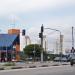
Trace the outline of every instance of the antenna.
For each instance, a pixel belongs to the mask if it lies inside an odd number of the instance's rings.
[[[74,27],[72,27],[72,48],[74,48]]]
[[[13,30],[15,27],[15,16],[13,14],[11,17],[11,26]]]

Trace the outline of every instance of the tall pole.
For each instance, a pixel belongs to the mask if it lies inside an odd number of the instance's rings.
[[[62,36],[60,31],[60,52],[62,55]]]
[[[59,39],[56,39],[56,54],[58,54],[58,41],[57,40]]]
[[[6,61],[8,61],[8,56],[7,45],[6,48]]]
[[[60,31],[60,60],[61,62],[62,55],[63,53],[62,48],[63,36],[63,34],[62,36]]]
[[[72,48],[74,48],[74,34],[73,36],[74,32],[73,34],[74,30],[73,32],[74,28],[73,26],[72,29]]]
[[[41,29],[41,33],[39,33],[39,37],[41,38],[41,49],[42,47],[41,54],[41,62],[43,62],[43,34],[44,28],[42,23]]]
[[[42,23],[41,30],[42,35],[41,33],[42,36],[41,39],[41,46],[43,50],[43,25]],[[43,62],[43,51],[42,49],[41,52],[41,62]]]
[[[41,62],[43,62],[43,50],[41,52]],[[43,48],[43,38],[41,38],[41,47]]]

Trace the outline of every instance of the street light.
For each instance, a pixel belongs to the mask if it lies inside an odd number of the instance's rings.
[[[48,29],[56,31],[60,33],[60,52],[62,55],[62,38],[61,31],[56,29],[48,28],[44,28],[47,29]]]
[[[62,41],[63,35],[61,35],[61,31],[56,29],[48,28],[44,28],[47,29],[48,29],[56,31],[60,33],[60,53],[59,51],[60,56],[60,60],[61,62],[62,54]]]

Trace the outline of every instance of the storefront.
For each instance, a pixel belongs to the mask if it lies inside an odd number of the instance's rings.
[[[18,56],[20,55],[18,53],[21,51],[19,50],[20,44],[19,35],[13,34],[0,34],[0,59],[1,63],[3,60],[3,62],[8,61],[12,61],[13,59],[18,60],[17,57]]]

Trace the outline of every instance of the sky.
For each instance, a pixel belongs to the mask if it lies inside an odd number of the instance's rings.
[[[28,35],[32,38],[30,39],[34,41],[38,39],[38,35],[40,31],[40,28],[43,23],[45,29],[46,28],[51,28],[60,30],[63,35],[64,35],[64,39],[66,39],[66,41],[70,41],[71,41],[71,30],[72,26],[75,27],[75,0],[0,0],[0,33],[7,33],[8,29],[13,28],[18,28],[22,30],[22,29],[26,29],[26,35]],[[52,43],[56,42],[54,41],[51,40],[57,39],[59,37],[59,33],[58,32],[54,32],[50,30],[44,30],[44,34],[47,35],[49,43],[51,42],[52,41]],[[69,44],[66,42],[67,44],[66,48],[67,46],[67,48],[72,45],[70,44]],[[70,43],[72,42],[68,42]]]

